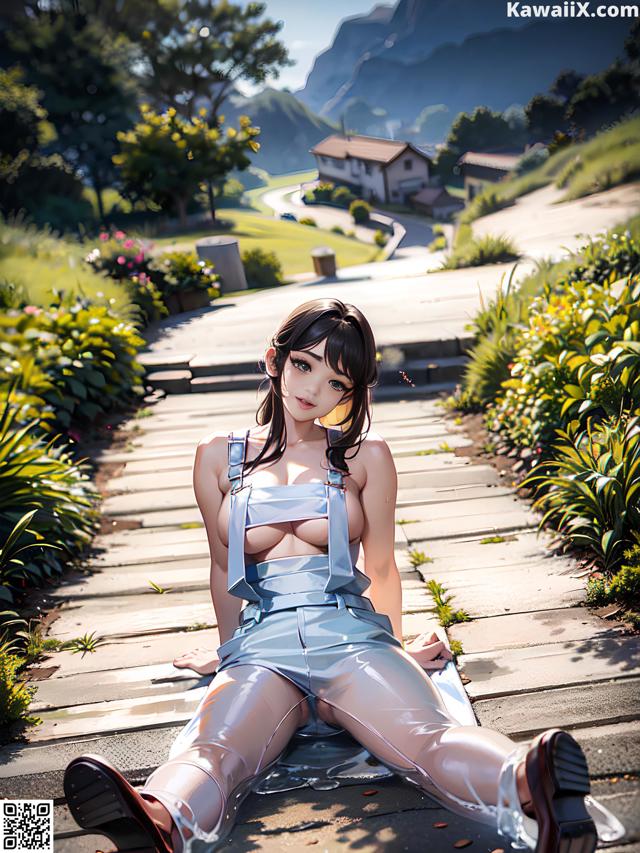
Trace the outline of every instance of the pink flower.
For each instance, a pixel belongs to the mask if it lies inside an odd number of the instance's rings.
[[[144,253],[145,252],[141,251],[135,256],[134,260],[138,263],[142,263],[144,260]]]
[[[121,255],[117,257],[117,263],[123,265],[121,264],[125,264],[126,260],[125,256]]]
[[[41,309],[39,307],[32,305],[28,305],[23,309],[24,313],[32,315],[37,315],[41,313]]]
[[[146,274],[143,272],[142,271],[139,275],[139,279],[141,283],[145,281],[146,279]]]
[[[121,240],[125,238],[125,232],[118,230],[117,232],[116,230],[115,235],[114,235],[116,239]]]
[[[129,261],[127,265],[128,268],[133,268],[133,262]]]
[[[99,236],[100,240],[105,241],[109,239],[109,235],[108,233],[102,232]]]
[[[123,243],[123,247],[126,248],[131,248],[135,245],[133,240],[129,238]]]

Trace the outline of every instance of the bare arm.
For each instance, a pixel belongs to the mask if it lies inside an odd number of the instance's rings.
[[[239,615],[243,602],[239,597],[230,594],[227,590],[227,577],[228,549],[220,540],[217,533],[217,520],[224,495],[219,486],[218,476],[222,465],[226,463],[227,443],[226,435],[214,433],[201,440],[197,447],[193,471],[193,486],[197,502],[205,524],[210,550],[210,587],[221,644],[230,638],[239,623]]]
[[[397,473],[390,449],[385,441],[378,435],[369,433],[369,438],[361,445],[361,450],[365,449],[367,477],[360,494],[365,520],[363,533],[361,538],[364,554],[364,573],[372,580],[367,592],[376,611],[386,613],[391,620],[394,636],[402,642],[402,588],[394,553],[395,529],[395,508],[397,493]]]

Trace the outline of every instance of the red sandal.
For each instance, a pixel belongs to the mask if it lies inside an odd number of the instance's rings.
[[[116,846],[116,850],[131,853],[175,853],[170,834],[163,829],[153,816],[150,801],[143,798],[118,770],[105,759],[96,755],[88,754],[77,757],[70,762],[65,770],[63,786],[68,807],[74,819],[81,827],[107,836]]]

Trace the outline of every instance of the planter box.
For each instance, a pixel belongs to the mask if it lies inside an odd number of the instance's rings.
[[[189,311],[208,306],[211,300],[207,290],[192,288],[177,292],[182,311]]]

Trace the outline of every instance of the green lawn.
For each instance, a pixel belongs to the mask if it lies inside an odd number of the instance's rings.
[[[195,241],[201,237],[225,234],[238,237],[241,252],[256,247],[275,252],[281,262],[285,277],[305,272],[313,272],[311,249],[320,246],[329,246],[335,251],[338,268],[376,261],[381,255],[380,249],[328,231],[237,209],[225,209],[219,213],[219,219],[233,221],[233,230],[218,231],[208,228],[177,236],[153,239],[156,249],[168,250],[174,247],[184,249],[195,248]]]

